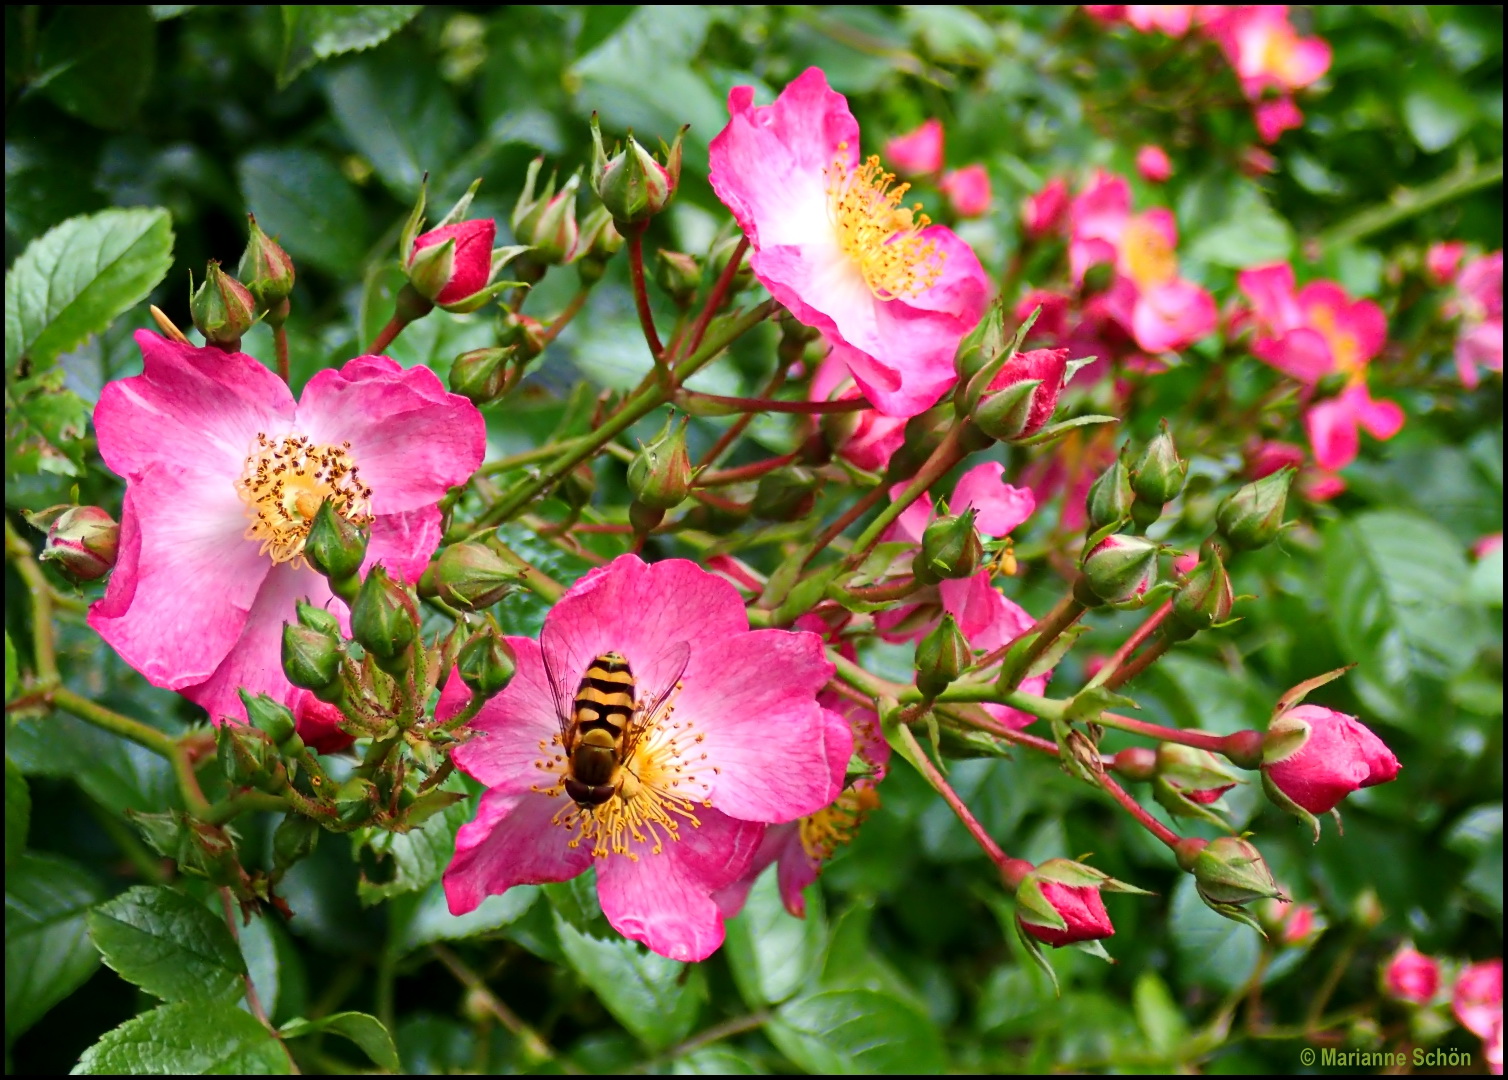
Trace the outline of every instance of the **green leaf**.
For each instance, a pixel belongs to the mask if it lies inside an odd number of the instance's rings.
[[[936,1074],[947,1070],[947,1061],[940,1033],[927,1017],[894,997],[871,990],[856,989],[828,991],[799,997],[782,1005],[766,1028],[772,1042],[796,1065],[810,1073],[849,1074],[892,1073]]]
[[[7,273],[5,283],[5,362],[7,372],[13,372],[24,357],[35,371],[44,368],[88,336],[102,331],[119,315],[146,297],[163,279],[171,265],[174,236],[168,211],[161,208],[110,209],[65,220],[29,244]]]
[[[1403,118],[1410,134],[1419,147],[1429,153],[1439,152],[1449,146],[1470,128],[1477,118],[1476,104],[1469,91],[1457,80],[1444,77],[1426,66],[1421,68],[1410,84],[1402,103]]]
[[[656,955],[635,942],[620,938],[603,940],[579,931],[557,913],[553,922],[566,960],[607,1009],[629,1031],[652,1050],[663,1050],[684,1038],[695,1024],[705,992],[705,980],[699,968],[687,969],[685,964]]]
[[[1325,534],[1323,581],[1331,622],[1343,654],[1358,663],[1358,691],[1364,693],[1368,683],[1400,689],[1417,676],[1447,678],[1469,666],[1485,636],[1481,608],[1462,604],[1469,584],[1469,569],[1456,540],[1437,524],[1423,517],[1396,511],[1378,511],[1334,523]]]
[[[1294,247],[1294,235],[1288,223],[1274,211],[1264,198],[1250,186],[1243,185],[1237,189],[1238,204],[1232,207],[1226,219],[1200,233],[1189,246],[1186,256],[1192,261],[1208,265],[1238,269],[1262,263],[1289,259]]]
[[[390,1072],[400,1072],[402,1068],[392,1037],[379,1020],[365,1013],[348,1011],[330,1015],[315,1021],[300,1018],[290,1021],[279,1029],[284,1038],[295,1038],[319,1032],[334,1032],[354,1042],[379,1067]]]
[[[526,913],[539,897],[537,886],[515,886],[500,896],[489,896],[473,911],[461,916],[450,915],[442,886],[437,882],[422,893],[410,893],[394,898],[389,909],[390,926],[393,927],[391,948],[400,955],[437,941],[462,939],[481,935],[511,924]]]
[[[278,76],[278,88],[285,87],[304,71],[319,61],[341,54],[371,48],[381,43],[413,19],[422,8],[418,5],[282,5],[284,33],[282,59]]]
[[[113,1074],[144,1075],[157,1074],[260,1075],[289,1074],[291,1063],[286,1050],[264,1025],[242,1009],[225,1003],[184,1001],[164,1005],[132,1018],[106,1034],[84,1052],[73,1074]]]
[[[65,372],[56,368],[13,384],[7,390],[5,464],[7,476],[14,477],[43,473],[77,477],[83,470],[83,441],[91,408],[78,395],[63,386]]]
[[[1500,803],[1480,806],[1468,813],[1451,828],[1445,839],[1445,847],[1470,860],[1472,865],[1463,883],[1466,888],[1478,896],[1500,917],[1503,909],[1503,809]]]
[[[199,902],[179,892],[160,886],[134,887],[91,910],[87,918],[90,934],[108,965],[128,981],[167,1001],[236,1000],[244,993],[245,961],[227,925]]]
[[[44,717],[23,719],[8,725],[6,751],[25,774],[71,779],[92,798],[116,814],[127,811],[160,812],[175,804],[177,787],[170,764],[153,752],[66,714],[56,712]]]
[[[43,74],[37,81],[44,95],[65,111],[97,127],[118,131],[132,124],[152,84],[156,34],[154,22],[147,6],[59,6],[42,34],[39,61]]]
[[[1179,1008],[1166,985],[1156,973],[1145,969],[1137,978],[1133,991],[1132,999],[1138,1022],[1153,1051],[1160,1055],[1171,1055],[1187,1035],[1187,1025]]]
[[[24,851],[28,837],[31,803],[28,785],[23,774],[8,756],[5,760],[5,850],[4,861],[7,872]]]
[[[1254,930],[1221,916],[1206,906],[1198,895],[1193,877],[1184,875],[1176,887],[1167,921],[1179,960],[1180,981],[1186,986],[1206,986],[1228,991],[1243,984],[1255,969],[1260,951],[1260,937]]]
[[[792,916],[783,905],[775,867],[771,867],[755,881],[741,914],[726,923],[726,949],[733,975],[746,1004],[753,1010],[784,1001],[802,989],[815,974],[826,943],[826,926],[819,907],[813,906],[804,920]]]
[[[5,700],[8,704],[15,696],[20,681],[20,668],[18,655],[7,630],[4,637],[5,689]]]
[[[768,1072],[744,1054],[724,1045],[704,1047],[684,1056],[677,1058],[670,1064],[671,1075],[761,1075]]]
[[[22,855],[7,871],[5,884],[6,998],[6,1038],[8,1044],[86,981],[99,962],[99,955],[87,938],[85,911],[102,896],[96,880],[77,864],[57,856],[31,853]]]
[[[362,829],[352,835],[363,869],[357,892],[362,904],[367,906],[403,893],[425,888],[438,880],[454,854],[456,832],[474,813],[473,803],[468,800],[453,805],[429,818],[422,826],[403,834],[379,829]]]
[[[465,134],[464,120],[448,88],[434,68],[416,60],[397,64],[385,56],[382,62],[369,58],[342,66],[324,82],[332,113],[351,144],[370,161],[377,174],[394,193],[406,200],[415,197],[425,173],[439,170],[452,160]]]
[[[330,273],[346,274],[355,270],[364,258],[369,240],[369,224],[364,206],[355,188],[328,158],[315,150],[302,149],[258,150],[244,156],[238,164],[239,183],[248,208],[256,215],[260,226],[297,260],[305,260]]]

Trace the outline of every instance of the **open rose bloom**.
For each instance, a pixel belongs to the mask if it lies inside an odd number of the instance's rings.
[[[182,345],[140,330],[144,373],[106,385],[94,415],[101,457],[126,483],[117,566],[104,597],[90,609],[89,624],[152,684],[174,690],[207,709],[212,720],[245,716],[237,688],[294,706],[297,695],[280,665],[281,631],[301,597],[346,619],[346,609],[301,554],[312,518],[327,497],[343,517],[371,528],[366,567],[380,563],[402,581],[417,582],[440,538],[439,500],[449,488],[466,480],[481,463],[485,447],[484,421],[470,401],[447,392],[428,368],[403,369],[385,356],[363,356],[313,376],[297,403],[282,380],[250,356]]]
[[[987,301],[988,281],[972,249],[955,234],[902,203],[907,188],[882,169],[878,157],[861,158],[859,128],[843,96],[831,90],[821,69],[811,68],[788,85],[771,106],[754,106],[752,87],[735,87],[729,94],[730,123],[711,141],[710,181],[719,198],[728,206],[752,245],[751,266],[756,277],[799,321],[822,331],[865,395],[881,412],[902,418],[918,414],[936,402],[954,381],[953,357],[960,339],[978,322]]]
[[[601,910],[616,930],[669,958],[691,961],[708,957],[723,940],[723,914],[713,896],[746,874],[769,824],[792,821],[826,807],[839,793],[853,744],[847,723],[821,707],[816,698],[834,670],[816,633],[749,629],[743,602],[731,583],[682,559],[648,565],[625,554],[582,578],[548,613],[540,639],[508,638],[517,658],[517,672],[505,690],[487,702],[471,725],[478,734],[455,752],[455,762],[487,787],[476,818],[461,829],[444,884],[451,912],[461,914],[515,885],[568,880],[595,865]],[[629,737],[618,792],[592,809],[564,795],[571,764],[563,750],[561,721],[595,657],[618,652],[634,674],[636,711],[624,729]],[[438,709],[441,718],[456,714],[468,697],[458,678],[450,679]]]

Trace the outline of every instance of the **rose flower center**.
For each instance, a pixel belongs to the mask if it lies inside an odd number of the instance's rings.
[[[930,223],[919,202],[910,208],[900,204],[910,184],[894,185],[895,176],[882,170],[878,156],[871,156],[855,170],[846,161],[847,143],[840,143],[840,153],[826,171],[829,214],[843,252],[855,262],[871,292],[881,300],[912,298],[931,287],[940,277],[946,253],[920,234]]]
[[[1150,223],[1142,220],[1133,220],[1127,223],[1122,240],[1122,248],[1127,275],[1143,290],[1172,281],[1177,277],[1177,259],[1164,234]]]
[[[1358,376],[1362,370],[1360,342],[1355,334],[1340,328],[1335,310],[1325,305],[1316,305],[1308,311],[1310,323],[1330,347],[1336,370],[1351,376]]]
[[[295,562],[301,565],[305,541],[314,517],[325,499],[330,498],[338,515],[357,525],[368,525],[374,519],[370,509],[371,489],[361,482],[348,441],[338,446],[317,444],[297,433],[274,439],[260,432],[235,485],[250,520],[244,536],[260,543],[260,554],[269,554],[275,563]]]
[[[814,861],[824,861],[831,857],[838,847],[848,844],[865,817],[879,805],[879,796],[871,786],[849,788],[842,792],[832,804],[802,819],[799,824],[799,836],[803,849]]]

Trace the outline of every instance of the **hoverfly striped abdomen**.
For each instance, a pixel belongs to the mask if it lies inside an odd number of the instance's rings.
[[[618,652],[606,652],[595,657],[583,675],[571,704],[570,744],[565,747],[572,767],[565,781],[566,794],[580,805],[597,806],[611,798],[616,790],[615,775],[624,757],[625,740],[634,714],[635,681],[627,659]]]

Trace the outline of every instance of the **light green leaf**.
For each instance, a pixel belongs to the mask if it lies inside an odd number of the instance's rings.
[[[6,971],[5,984],[7,1044],[17,1037],[88,979],[99,962],[99,955],[86,936],[85,912],[102,895],[98,883],[82,867],[61,857],[32,853],[22,855],[6,873],[5,909]]]
[[[402,1068],[392,1037],[379,1020],[365,1013],[348,1011],[330,1015],[315,1021],[299,1018],[282,1025],[279,1032],[286,1038],[295,1038],[319,1032],[332,1032],[355,1042],[379,1068],[398,1073]]]
[[[160,1074],[253,1075],[289,1074],[291,1062],[285,1049],[266,1027],[245,1011],[225,1003],[183,1001],[164,1005],[132,1018],[106,1034],[85,1052],[72,1073],[144,1075]]]
[[[442,886],[436,882],[422,893],[410,893],[394,898],[389,909],[390,924],[393,928],[391,948],[401,955],[433,942],[473,937],[507,926],[523,915],[539,897],[537,886],[515,886],[500,896],[489,896],[473,911],[461,916],[450,915]]]
[[[378,45],[413,19],[422,8],[418,5],[282,5],[284,35],[282,60],[278,77],[278,88],[286,87],[301,73],[319,61],[345,53],[364,50]]]
[[[297,260],[306,260],[334,274],[348,274],[364,259],[369,236],[367,213],[355,188],[327,157],[314,150],[312,149],[258,150],[244,156],[238,164],[239,183],[248,207],[256,215],[259,225]]]
[[[727,922],[725,946],[735,980],[746,1003],[752,1010],[784,1001],[801,990],[814,975],[825,946],[826,930],[820,907],[813,906],[804,920],[792,916],[783,906],[775,867],[771,867],[757,879],[739,916]]]
[[[4,637],[5,689],[5,700],[8,704],[15,696],[20,680],[20,668],[18,654],[7,630]]]
[[[117,316],[145,298],[166,274],[172,263],[173,234],[170,216],[163,208],[110,209],[65,220],[31,243],[5,274],[5,365],[11,373],[24,357],[35,371],[42,369],[90,335],[104,330]]]
[[[767,1072],[743,1053],[724,1045],[718,1045],[701,1048],[672,1062],[670,1070],[672,1075],[761,1075]]]
[[[583,933],[557,914],[553,922],[566,960],[607,1009],[620,1023],[650,1048],[658,1051],[674,1044],[686,1036],[695,1024],[705,992],[705,981],[699,967],[687,973],[685,964],[656,955],[634,942],[622,938],[602,939]]]
[[[1180,980],[1185,986],[1205,986],[1224,991],[1242,985],[1255,969],[1260,949],[1260,936],[1250,928],[1223,917],[1206,906],[1196,891],[1194,879],[1186,874],[1176,888],[1167,922],[1180,962],[1179,968]]]
[[[451,161],[465,133],[462,116],[446,85],[432,67],[418,63],[397,64],[367,59],[343,65],[324,82],[332,114],[348,139],[371,163],[380,178],[399,198],[410,199],[418,192],[424,173],[442,168]]]
[[[781,1006],[766,1029],[772,1041],[794,1064],[810,1073],[848,1074],[895,1073],[934,1074],[946,1071],[947,1063],[941,1036],[929,1018],[897,999],[876,991],[857,989],[828,991],[799,997]]]
[[[1133,1004],[1139,1024],[1154,1052],[1161,1055],[1171,1055],[1187,1035],[1187,1025],[1167,986],[1155,972],[1145,969],[1138,977],[1133,990]]]
[[[167,1001],[236,1000],[244,993],[245,961],[226,923],[195,900],[179,892],[160,886],[134,887],[91,910],[87,917],[90,935],[108,965],[128,981]]]
[[[39,65],[44,73],[37,81],[44,95],[66,112],[96,127],[119,131],[132,123],[151,86],[155,55],[155,24],[147,7],[131,5],[107,6],[60,6],[45,27],[40,46]]]
[[[83,467],[83,441],[90,412],[88,404],[72,391],[63,386],[64,372],[55,368],[17,382],[8,388],[5,435],[5,467],[8,476],[16,477],[39,473],[50,473],[65,476],[79,476]]]
[[[1470,128],[1476,118],[1476,105],[1469,91],[1458,81],[1447,78],[1424,66],[1412,80],[1403,98],[1403,117],[1410,134],[1419,147],[1429,153],[1439,152],[1449,146]]]
[[[28,835],[31,806],[29,790],[25,777],[10,758],[5,758],[5,847],[4,862],[7,873],[25,849]]]
[[[359,856],[365,870],[358,885],[358,896],[364,906],[404,893],[424,888],[439,880],[454,853],[456,831],[473,815],[473,803],[468,800],[453,805],[429,818],[422,826],[403,834],[377,829],[364,829],[352,834],[357,851],[366,850]],[[365,869],[373,857],[377,860],[379,877],[375,881]]]

